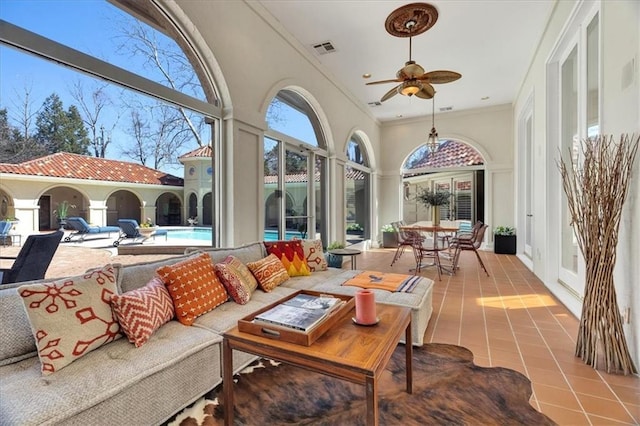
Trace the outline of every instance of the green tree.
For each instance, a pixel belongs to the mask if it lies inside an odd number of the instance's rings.
[[[48,153],[65,152],[87,155],[90,142],[83,122],[77,107],[73,105],[69,107],[68,111],[64,111],[63,104],[58,95],[54,93],[45,100],[41,109],[36,119],[36,132],[35,139]]]
[[[7,108],[0,110],[0,162],[5,163],[19,163],[45,154],[45,151],[30,137],[25,138],[17,128],[9,124]]]

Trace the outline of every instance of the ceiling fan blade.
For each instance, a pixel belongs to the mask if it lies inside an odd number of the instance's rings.
[[[398,93],[398,88],[402,85],[397,85],[386,93],[381,99],[380,102],[383,102],[389,99]]]
[[[423,88],[418,92],[414,95],[416,96],[423,99],[432,99],[435,94],[435,90],[433,86],[431,84],[423,82]]]
[[[404,81],[400,79],[389,79],[387,80],[383,80],[366,83],[366,85],[387,84],[388,83],[398,83]]]
[[[442,84],[452,82],[457,80],[461,78],[461,74],[452,71],[442,70],[438,70],[425,73],[420,77],[417,78],[422,81],[426,81],[433,84]]]

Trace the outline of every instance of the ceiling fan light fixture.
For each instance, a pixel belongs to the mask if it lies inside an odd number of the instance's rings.
[[[411,80],[403,82],[399,87],[397,91],[401,94],[407,96],[412,96],[422,90],[423,86],[421,82],[416,80]]]

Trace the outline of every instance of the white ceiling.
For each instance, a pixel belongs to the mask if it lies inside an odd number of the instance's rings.
[[[462,74],[462,79],[448,84],[434,85],[437,92],[435,98],[436,114],[444,107],[452,107],[454,111],[510,103],[514,100],[536,49],[556,0],[436,0],[428,2],[437,8],[439,16],[434,26],[424,33],[413,38],[412,58],[426,70],[452,70]],[[261,4],[304,46],[339,83],[365,104],[379,100],[394,84],[365,86],[365,82],[395,78],[396,73],[409,58],[409,39],[391,36],[384,28],[385,19],[395,9],[410,2],[400,1],[352,0],[348,1],[313,0],[260,0]],[[381,121],[431,114],[433,101],[397,95],[378,106],[369,108],[372,114]],[[329,40],[337,50],[333,53],[318,56],[312,46]],[[368,72],[373,76],[367,81],[361,76]]]

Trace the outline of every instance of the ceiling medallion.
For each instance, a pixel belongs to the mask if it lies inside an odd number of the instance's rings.
[[[393,11],[387,18],[385,22],[385,28],[389,34],[398,37],[413,37],[426,31],[432,27],[436,22],[438,18],[438,13],[435,7],[426,3],[412,3],[400,7]]]

